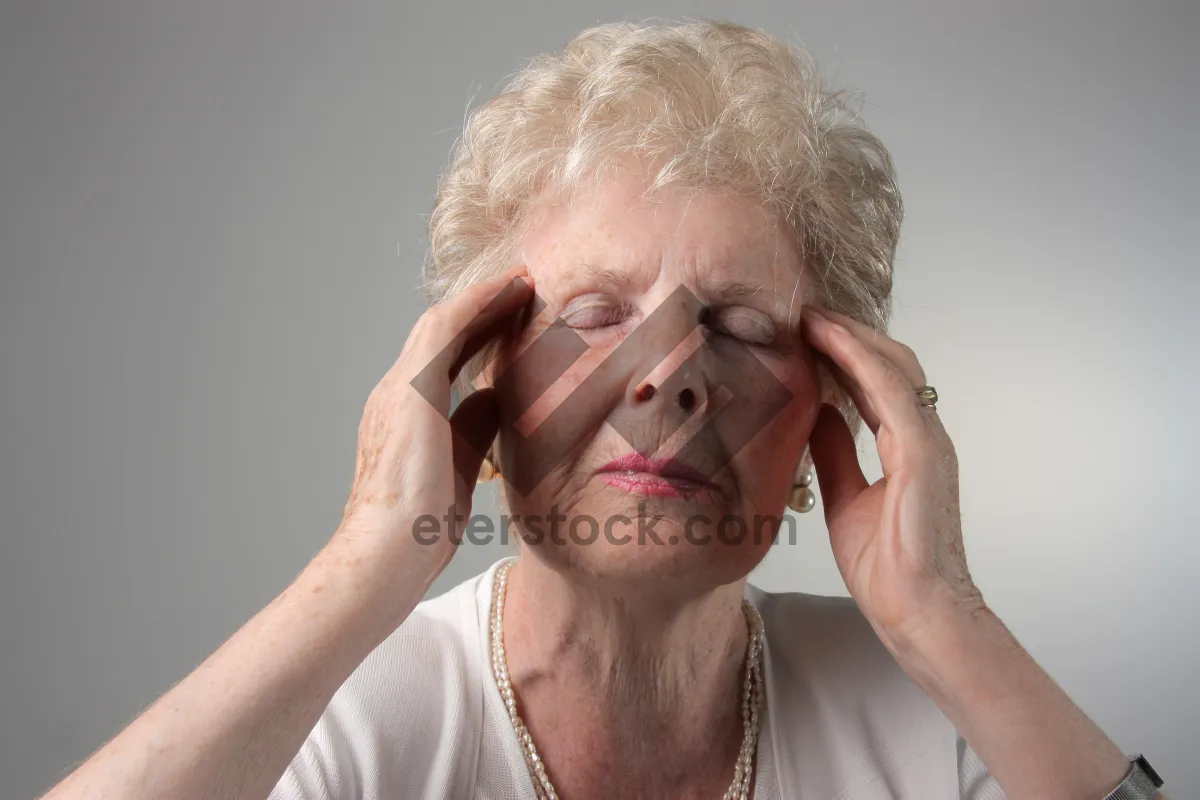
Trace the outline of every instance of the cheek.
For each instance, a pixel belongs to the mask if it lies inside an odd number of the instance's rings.
[[[805,442],[819,411],[822,394],[821,376],[811,352],[808,348],[803,348],[799,353],[784,355],[772,355],[761,359],[762,366],[792,395],[788,405],[777,415],[778,419],[772,421],[778,428],[777,433],[781,433],[783,428],[792,429],[799,427],[803,430],[802,438]]]
[[[759,351],[754,353],[737,345],[719,354],[720,383],[730,388],[741,415],[754,417],[747,423],[759,428],[772,428],[776,435],[798,427],[804,429],[804,440],[819,411],[821,392],[821,379],[811,352],[806,348],[796,352]]]
[[[560,325],[527,332],[514,346],[506,348],[497,363],[496,391],[501,423],[500,436],[501,471],[510,483],[509,491],[522,499],[513,502],[536,506],[560,490],[569,491],[571,466],[595,438],[615,403],[620,401],[624,385],[619,375],[604,373],[589,378],[608,354],[603,350],[590,348],[577,333]]]
[[[618,401],[623,393],[624,385],[614,373],[607,385],[601,385],[601,375],[587,381],[609,354],[607,350],[590,347],[574,332],[564,327],[541,332],[531,340],[518,358],[513,359],[511,353],[506,353],[501,372],[503,379],[496,384],[498,402],[503,420],[507,421],[523,436],[531,436],[553,415],[575,419],[590,419]],[[586,383],[586,395],[577,391]]]
[[[748,392],[739,414],[743,420],[756,420],[754,437],[735,456],[734,461],[746,492],[753,492],[752,504],[758,507],[769,507],[783,502],[791,486],[794,469],[814,427],[820,406],[819,379],[810,358],[767,358],[761,360],[773,377],[791,396],[782,407],[769,401],[768,391]]]

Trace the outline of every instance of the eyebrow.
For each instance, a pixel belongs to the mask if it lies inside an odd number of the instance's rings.
[[[743,298],[761,295],[766,291],[766,287],[759,284],[753,284],[737,281],[730,281],[718,279],[712,282],[710,286],[713,295],[717,296],[735,298]]]
[[[618,270],[603,267],[591,262],[581,262],[577,267],[577,277],[587,282],[593,282],[605,285],[612,285],[618,287],[628,286],[631,282],[629,275]]]
[[[631,279],[627,273],[621,271],[603,267],[591,262],[582,262],[577,265],[576,278],[585,281],[620,287],[627,286],[631,283]],[[763,294],[766,289],[764,285],[718,279],[711,282],[709,288],[712,294],[716,296],[735,298],[744,298]]]

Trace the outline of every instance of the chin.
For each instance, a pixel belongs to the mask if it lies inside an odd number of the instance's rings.
[[[524,545],[538,558],[559,572],[570,573],[573,580],[595,579],[611,587],[623,585],[640,593],[702,593],[745,578],[763,559],[773,543],[768,529],[756,537],[752,532],[738,540],[735,530],[718,537],[715,524],[706,524],[704,519],[717,520],[723,515],[698,503],[667,497],[646,496],[629,498],[600,510],[573,509],[568,521],[559,523],[553,536],[549,525],[543,525],[539,533],[527,538]]]

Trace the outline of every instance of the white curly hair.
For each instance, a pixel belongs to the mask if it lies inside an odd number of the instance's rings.
[[[524,222],[537,197],[568,195],[588,180],[600,180],[617,160],[632,155],[657,166],[645,194],[670,184],[754,195],[785,224],[815,285],[818,303],[885,332],[890,318],[893,262],[903,211],[892,160],[882,143],[866,129],[854,107],[854,92],[826,88],[811,55],[803,48],[729,21],[690,21],[666,24],[619,22],[590,27],[571,40],[562,52],[536,56],[508,80],[504,90],[471,113],[438,185],[428,229],[430,244],[420,286],[428,302],[437,303],[516,262]],[[494,352],[489,347],[461,372],[457,388],[462,395]],[[856,433],[862,419],[845,393],[834,388],[832,398]]]

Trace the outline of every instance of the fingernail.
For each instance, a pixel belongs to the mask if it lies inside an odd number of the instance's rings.
[[[806,307],[805,312],[810,323],[814,323],[824,327],[824,330],[836,335],[844,334],[848,336],[849,332],[844,326],[814,308]]]

